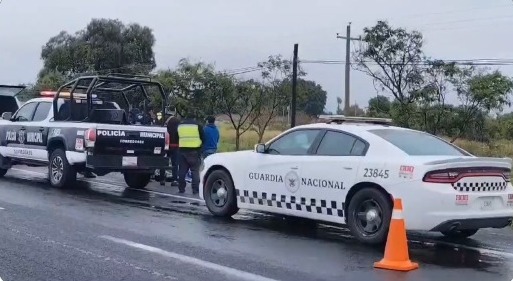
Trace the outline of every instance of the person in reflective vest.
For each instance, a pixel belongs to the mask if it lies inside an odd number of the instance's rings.
[[[199,190],[199,184],[200,180],[199,175],[200,171],[199,171],[202,159],[201,157],[202,147],[205,141],[202,127],[195,119],[185,115],[177,129],[179,141],[179,159],[178,186],[180,194],[185,192],[186,182],[185,178],[189,170],[191,171],[192,182],[191,182],[193,194],[197,194]]]

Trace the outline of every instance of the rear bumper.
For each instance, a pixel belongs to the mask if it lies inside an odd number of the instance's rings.
[[[449,220],[441,223],[429,231],[437,231],[442,232],[440,231],[461,230],[475,229],[486,228],[503,228],[511,224],[513,217],[492,217],[490,218],[468,219],[459,219]]]
[[[112,171],[140,170],[170,169],[170,161],[168,157],[162,156],[129,156],[107,155],[87,155],[86,160],[86,168],[97,169]]]
[[[513,218],[513,188],[509,182],[504,190],[478,191],[464,191],[456,190],[450,185],[442,184],[426,183],[419,181],[411,181],[400,185],[394,186],[390,193],[395,198],[399,198],[403,199],[403,213],[407,229],[411,230],[434,231],[444,231],[456,227],[460,229],[491,228],[501,228],[507,226],[509,219]]]

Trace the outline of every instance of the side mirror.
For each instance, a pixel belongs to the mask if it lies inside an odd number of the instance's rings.
[[[2,117],[3,120],[11,120],[12,116],[12,112],[3,112],[1,117]]]
[[[266,148],[265,144],[259,144],[255,145],[255,152],[260,153],[265,153],[266,149]]]

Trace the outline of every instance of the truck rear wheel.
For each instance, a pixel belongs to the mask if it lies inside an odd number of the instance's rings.
[[[75,182],[77,177],[77,172],[73,166],[68,163],[66,156],[65,151],[59,148],[54,150],[51,154],[48,168],[49,170],[49,176],[51,185],[59,188],[68,187],[72,186]]]
[[[152,174],[148,173],[134,173],[126,172],[125,174],[124,172],[124,177],[125,181],[128,186],[129,187],[135,189],[143,189],[147,186],[151,179]]]

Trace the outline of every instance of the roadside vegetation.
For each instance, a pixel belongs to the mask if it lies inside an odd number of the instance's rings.
[[[496,69],[500,62],[492,60],[442,60],[430,57],[424,53],[424,37],[420,32],[392,26],[383,21],[378,21],[375,25],[364,28],[362,35],[363,43],[355,48],[352,67],[368,75],[373,80],[376,93],[356,93],[371,96],[367,104],[362,105],[354,104],[346,111],[341,108],[343,101],[340,97],[336,99],[338,106],[336,112],[326,112],[327,93],[319,84],[308,77],[308,64],[343,64],[343,61],[321,60],[300,60],[298,77],[297,124],[311,123],[321,114],[338,114],[392,118],[396,125],[420,130],[444,137],[476,155],[506,157],[513,157],[513,114],[502,111],[510,105],[513,80]],[[254,144],[268,140],[288,127],[289,107],[291,99],[292,64],[287,55],[273,54],[252,65],[223,70],[216,68],[215,63],[181,59],[175,67],[158,69],[153,49],[156,39],[151,28],[137,23],[125,24],[119,20],[107,19],[94,19],[83,29],[72,33],[63,31],[50,38],[41,51],[43,66],[33,84],[29,85],[22,99],[32,98],[42,90],[56,90],[61,84],[80,75],[117,73],[147,75],[161,82],[168,96],[169,106],[180,114],[191,113],[202,119],[208,115],[223,116],[221,151],[229,151],[253,148]],[[154,96],[146,105],[159,108],[162,102],[160,97]],[[119,96],[114,98],[122,107],[125,101]],[[132,101],[136,107],[142,104],[140,99]]]

